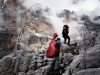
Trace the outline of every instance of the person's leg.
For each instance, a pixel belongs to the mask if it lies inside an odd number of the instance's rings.
[[[60,47],[57,49],[57,53],[55,59],[55,63],[54,70],[57,70],[59,67],[59,59]]]
[[[66,44],[66,39],[68,38],[64,37],[64,44]]]
[[[70,37],[68,35],[67,39],[68,37],[68,45],[70,45]]]

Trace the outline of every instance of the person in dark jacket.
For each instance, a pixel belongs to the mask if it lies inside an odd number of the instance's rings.
[[[68,38],[68,45],[70,45],[70,38],[68,34],[69,32],[69,26],[68,25],[64,25],[63,28],[62,33],[64,40],[65,45]]]

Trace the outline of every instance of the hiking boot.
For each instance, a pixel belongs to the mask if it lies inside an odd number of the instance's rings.
[[[68,46],[70,46],[70,43],[68,43]]]

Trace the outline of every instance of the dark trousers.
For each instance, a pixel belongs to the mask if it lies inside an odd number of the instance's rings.
[[[53,70],[57,70],[59,67],[59,63],[60,57],[59,56],[60,50],[58,50],[56,55],[51,65],[51,69]]]
[[[68,38],[68,43],[66,44],[70,45],[70,38],[71,37],[67,36],[65,37],[64,38],[64,43],[65,45]]]
[[[60,69],[59,68],[59,56],[56,56],[54,62],[54,70]]]

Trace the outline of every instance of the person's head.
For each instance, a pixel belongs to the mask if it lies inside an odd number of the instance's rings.
[[[60,41],[61,39],[59,37],[55,40]]]
[[[69,28],[68,25],[64,25],[63,28],[63,29],[68,28]]]
[[[54,33],[53,38],[54,40],[57,36],[58,38],[58,34],[56,33]]]

